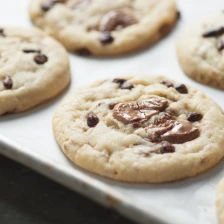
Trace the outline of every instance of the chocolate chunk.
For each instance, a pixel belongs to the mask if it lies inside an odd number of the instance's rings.
[[[113,110],[113,114],[114,118],[121,122],[125,124],[134,123],[142,123],[148,120],[153,116],[159,113],[159,111],[164,111],[169,105],[168,101],[157,98],[151,98],[151,99],[139,101],[135,101],[126,103],[121,103],[116,105]]]
[[[167,86],[169,88],[174,86],[174,84],[169,81],[162,81],[161,84]]]
[[[5,36],[4,31],[1,27],[0,30],[0,36],[5,37],[6,35]]]
[[[188,92],[188,91],[187,87],[183,84],[178,84],[173,87],[180,93],[183,94],[187,94]]]
[[[110,103],[109,105],[109,109],[112,110],[115,106],[117,103]]]
[[[115,83],[119,83],[120,85],[127,81],[128,80],[117,78],[116,78],[112,81]]]
[[[74,4],[71,8],[74,9],[82,9],[86,8],[91,1],[92,0],[80,0]]]
[[[76,53],[81,56],[87,56],[85,57],[90,56],[91,56],[91,52],[86,48],[83,48],[76,50]]]
[[[123,89],[131,89],[135,87],[131,84],[127,82],[123,82],[125,83],[121,84],[120,88]]]
[[[41,9],[46,12],[47,11],[48,11],[57,3],[64,3],[67,1],[65,0],[48,0],[44,2],[41,4]]]
[[[162,154],[167,153],[171,153],[175,152],[175,147],[173,145],[166,141],[162,142],[162,148],[160,150],[161,155]]]
[[[41,50],[31,49],[23,49],[23,52],[26,53],[41,53]]]
[[[199,130],[190,123],[188,122],[180,122],[176,121],[174,124],[173,128],[171,130],[160,136],[163,141],[167,141],[171,143],[178,144],[185,143],[185,142],[193,140],[197,138],[200,134]]]
[[[172,129],[174,125],[175,121],[171,120],[168,120],[163,123],[158,125],[150,125],[145,129],[152,129],[154,128],[157,129],[153,132],[152,133],[149,137],[152,142],[160,142],[161,140],[161,135]]]
[[[190,112],[187,118],[188,121],[193,122],[199,121],[204,117],[200,114],[195,112]]]
[[[112,43],[114,39],[109,32],[104,32],[100,34],[100,38],[99,38],[101,43],[104,44],[108,44]]]
[[[217,43],[216,48],[217,46],[218,51],[222,51],[224,48],[224,42],[222,40],[218,40]]]
[[[224,27],[223,26],[219,26],[221,27],[218,27],[214,29],[208,30],[205,32],[204,32],[202,36],[206,38],[211,37],[216,37],[220,35],[224,34]]]
[[[133,13],[130,9],[126,10],[114,10],[107,13],[102,19],[100,23],[99,29],[101,32],[105,32],[106,31],[110,32],[117,29],[119,26],[119,29],[124,28],[128,26],[132,25],[138,22]]]
[[[87,121],[87,125],[90,127],[94,127],[99,123],[99,119],[93,112],[89,112],[88,114]]]
[[[11,89],[13,85],[12,79],[11,78],[7,76],[8,77],[5,77],[4,81],[3,79],[3,84],[6,89]]]
[[[38,64],[43,64],[47,62],[48,60],[47,56],[42,54],[36,54],[38,55],[34,56],[34,61]]]

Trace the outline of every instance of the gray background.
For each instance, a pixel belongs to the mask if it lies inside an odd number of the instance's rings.
[[[0,224],[52,224],[67,224],[71,223],[80,224],[90,223],[93,224],[111,224],[115,223],[128,224],[134,224],[134,223],[125,219],[118,214],[99,205],[82,196],[63,187],[57,184],[35,172],[19,164],[0,155],[0,165],[1,163],[0,174],[1,179],[0,188]]]

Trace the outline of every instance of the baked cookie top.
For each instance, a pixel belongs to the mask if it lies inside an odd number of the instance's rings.
[[[143,48],[152,44],[169,32],[176,20],[177,16],[175,0],[112,0],[114,1],[103,0],[31,0],[29,10],[31,18],[34,24],[46,31],[60,41],[67,49],[81,54],[106,55],[117,55],[131,52]]]
[[[224,13],[220,12],[215,15],[213,15],[191,25],[187,27],[181,32],[177,41],[177,53],[180,64],[186,74],[192,78],[200,82],[219,88],[224,89],[224,56],[223,52],[224,48]]]
[[[68,85],[70,78],[70,73],[68,57],[66,51],[62,45],[38,29],[33,28],[11,27],[2,27],[0,30],[0,115],[6,113],[23,111],[32,107],[54,96],[64,89]]]
[[[105,80],[97,82],[90,86],[78,90],[65,99],[55,113],[53,120],[53,131],[58,143],[68,158],[79,166],[90,171],[113,179],[126,181],[158,183],[177,180],[195,175],[206,170],[218,162],[224,155],[223,147],[224,143],[224,116],[218,105],[202,93],[188,86],[170,81],[165,77],[145,76],[131,76],[123,78],[117,78],[113,80]]]
[[[218,217],[219,223],[220,224],[224,224],[224,179],[222,179],[217,186],[216,191],[216,209]]]

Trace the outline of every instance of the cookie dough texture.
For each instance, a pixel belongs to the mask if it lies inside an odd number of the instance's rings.
[[[104,80],[96,82],[90,86],[79,89],[65,99],[55,113],[53,120],[53,130],[56,140],[66,156],[75,164],[87,170],[112,179],[124,181],[158,183],[172,181],[194,176],[210,168],[218,162],[224,156],[224,120],[224,116],[218,105],[202,93],[193,88],[187,87],[188,93],[182,94],[172,87],[168,87],[160,83],[168,79],[164,77],[146,76],[130,76],[125,78],[129,84],[133,84],[133,88],[124,89],[114,80]],[[200,135],[193,140],[185,142],[181,144],[173,144],[169,149],[175,148],[175,152],[165,153],[160,153],[161,143],[152,142],[148,137],[147,128],[153,123],[156,116],[152,117],[146,122],[136,126],[119,121],[113,115],[113,108],[114,104],[145,100],[155,97],[164,101],[168,101],[169,105],[166,110],[173,111],[177,121],[186,122],[189,112],[195,112],[199,113],[203,116],[202,120],[191,123],[192,126],[200,131]],[[87,123],[88,115],[90,112],[97,116],[98,120],[91,119],[90,128]],[[158,121],[162,119],[167,120],[165,115],[165,119],[161,117],[157,117]]]
[[[217,186],[216,193],[216,207],[218,218],[220,224],[224,224],[224,180],[223,178]]]
[[[66,51],[62,45],[41,31],[35,28],[9,27],[2,27],[0,30],[0,114],[25,111],[44,101],[53,97],[61,92],[69,84],[70,78],[70,73],[68,57]]]
[[[61,0],[51,5],[51,7],[47,11],[42,9],[44,4],[49,4],[50,0],[31,0],[30,2],[29,13],[34,24],[47,32],[58,40],[69,50],[74,52],[78,51],[88,50],[91,54],[100,56],[107,55],[119,55],[129,53],[146,47],[153,44],[167,34],[173,26],[177,18],[176,4],[175,0],[115,0],[111,1],[105,0]],[[109,31],[114,41],[105,44],[101,43],[100,38],[103,31]],[[108,21],[108,17],[110,17],[111,21]]]
[[[224,12],[220,13],[208,17],[187,27],[181,31],[179,36],[177,40],[177,55],[181,66],[183,70],[188,76],[197,81],[211,86],[219,88],[224,89],[224,57],[223,50],[217,48],[218,42],[224,42],[224,35],[219,35],[211,37],[203,37],[203,34],[206,32],[223,26],[224,22]]]

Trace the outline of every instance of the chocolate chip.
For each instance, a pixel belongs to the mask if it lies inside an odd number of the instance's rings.
[[[109,105],[109,109],[112,110],[115,106],[117,103],[110,103]]]
[[[163,141],[162,144],[162,148],[160,150],[161,155],[162,154],[167,153],[171,153],[175,152],[175,147],[173,145],[166,141]]]
[[[5,37],[6,35],[5,36],[4,31],[1,27],[0,30],[0,36]]]
[[[187,118],[188,121],[193,122],[199,121],[204,117],[200,114],[195,112],[190,112]]]
[[[91,56],[91,52],[87,49],[85,48],[81,48],[77,50],[76,49],[76,53],[81,56]]]
[[[119,88],[124,89],[129,89],[129,90],[135,87],[131,84],[127,82],[125,82],[119,86],[121,87]]]
[[[99,123],[99,119],[93,112],[89,112],[88,114],[87,121],[87,125],[90,127],[94,127]]]
[[[127,81],[124,79],[116,78],[112,81],[115,83],[119,83],[120,85],[124,83],[125,82]]]
[[[41,5],[41,9],[46,12],[47,11],[48,11],[57,3],[64,3],[67,1],[65,0],[50,0],[43,2]]]
[[[11,89],[13,85],[12,79],[11,78],[7,76],[8,77],[5,77],[4,81],[3,79],[3,84],[6,89]]]
[[[224,48],[224,42],[222,40],[218,40],[217,43],[216,48],[217,46],[218,51],[222,51]]]
[[[116,78],[112,81],[115,83],[118,83],[120,88],[123,89],[130,89],[134,88],[133,84],[128,83],[127,80],[118,78]]]
[[[174,84],[169,81],[162,81],[161,84],[167,86],[169,88],[174,86]]]
[[[26,53],[41,53],[41,50],[29,49],[23,49],[23,52]]]
[[[173,87],[180,93],[183,94],[187,94],[188,92],[188,91],[187,87],[183,84],[178,84]]]
[[[104,32],[100,34],[100,38],[99,38],[101,43],[104,44],[109,44],[113,42],[114,40],[114,39],[109,32]]]
[[[202,36],[206,38],[209,37],[214,37],[224,34],[224,27],[223,26],[219,26],[221,27],[218,27],[214,29],[208,30],[205,32],[204,32]]]
[[[181,14],[180,11],[177,11],[177,19],[179,20],[181,18]]]
[[[38,64],[43,64],[47,62],[48,60],[47,56],[42,54],[36,54],[38,55],[34,56],[34,61]]]

